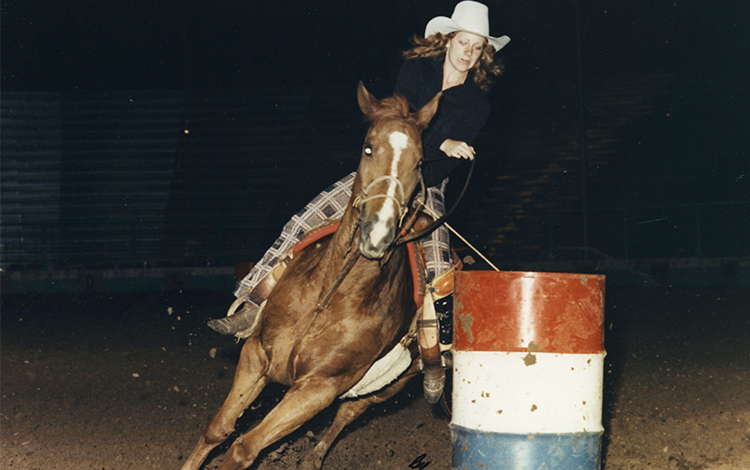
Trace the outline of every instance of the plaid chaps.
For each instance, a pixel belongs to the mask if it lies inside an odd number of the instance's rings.
[[[310,230],[330,220],[341,219],[349,201],[356,172],[352,172],[323,191],[311,201],[285,225],[280,236],[248,274],[239,284],[234,294],[238,298],[250,292],[265,275],[269,273],[282,256],[289,252],[304,236]],[[445,226],[441,226],[428,237],[419,242],[424,249],[428,281],[452,267],[449,240],[449,233]],[[428,187],[427,206],[440,216],[445,212],[443,192],[448,181],[446,178],[439,188]]]

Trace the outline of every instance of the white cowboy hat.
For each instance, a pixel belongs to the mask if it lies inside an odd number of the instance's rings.
[[[437,33],[446,34],[457,31],[463,31],[476,34],[485,37],[497,52],[510,42],[509,36],[503,36],[495,38],[489,35],[489,10],[486,5],[473,1],[468,0],[457,3],[451,18],[440,16],[434,18],[428,22],[425,32],[425,38]]]

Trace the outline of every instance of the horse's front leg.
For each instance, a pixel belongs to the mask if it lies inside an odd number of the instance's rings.
[[[338,395],[335,379],[328,377],[312,376],[295,383],[287,392],[282,400],[265,418],[259,425],[236,440],[227,453],[226,458],[218,470],[242,470],[252,465],[260,452],[269,445],[294,431],[332,403]]]
[[[267,383],[268,359],[260,344],[257,336],[248,338],[243,347],[231,390],[220,410],[209,423],[194,450],[181,468],[181,470],[198,470],[210,452],[225,440],[233,431],[237,419],[248,406],[255,400]]]
[[[381,403],[391,398],[403,389],[409,381],[418,374],[416,361],[414,361],[408,370],[395,382],[380,391],[362,398],[344,401],[339,408],[333,422],[321,440],[309,454],[299,463],[298,470],[321,470],[322,462],[330,447],[343,429],[349,424],[361,416],[371,405]]]

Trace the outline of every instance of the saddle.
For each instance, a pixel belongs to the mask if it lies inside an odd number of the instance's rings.
[[[418,308],[422,306],[424,299],[424,293],[423,288],[425,281],[424,268],[425,264],[424,255],[415,244],[415,242],[408,242],[407,247],[409,258],[409,265],[411,270],[413,281],[413,294],[415,303]],[[316,228],[307,233],[295,246],[292,251],[292,257],[308,246],[335,232],[340,225],[340,221],[336,221]]]

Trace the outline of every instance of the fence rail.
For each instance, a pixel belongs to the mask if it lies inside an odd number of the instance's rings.
[[[133,221],[111,221],[105,226],[94,227],[73,222],[50,224],[23,224],[15,233],[2,233],[2,266],[4,270],[76,268],[109,268],[193,266],[224,266],[256,260],[267,246],[268,237],[257,236],[258,221],[206,217],[186,218],[165,222],[163,218],[156,217]],[[589,246],[615,259],[723,257],[750,257],[750,203],[744,202],[715,203],[592,209],[588,212]],[[555,247],[582,246],[581,211],[556,211],[552,212],[516,213],[508,216],[528,219],[524,229],[545,236],[548,242],[538,247],[536,257],[555,252]],[[180,245],[172,245],[167,234],[174,232],[184,234]],[[479,239],[480,245],[492,242]]]
[[[324,185],[354,170],[364,128],[352,90],[279,89],[267,90],[99,92],[89,93],[2,93],[0,158],[0,268],[5,270],[198,266],[224,266],[258,259],[292,213],[309,201]],[[481,204],[463,205],[458,228],[465,227],[467,237],[493,260],[534,260],[556,247],[590,247],[617,259],[725,257],[750,257],[750,202],[734,202],[618,208],[590,208],[584,211],[560,209],[579,205],[578,154],[574,129],[559,130],[558,123],[569,122],[570,107],[549,105],[571,100],[561,89],[542,95],[526,92],[525,118],[513,121],[528,126],[509,131],[495,121],[483,135],[483,162],[486,175]],[[654,77],[603,88],[593,101],[588,139],[590,178],[602,185],[626,177],[633,187],[659,188],[659,181],[641,180],[652,173],[609,176],[609,159],[639,143],[652,122],[643,108],[671,78]],[[505,158],[504,152],[512,153],[515,145],[529,153],[529,158]],[[531,132],[511,146],[506,140]],[[565,115],[538,112],[554,108]]]

